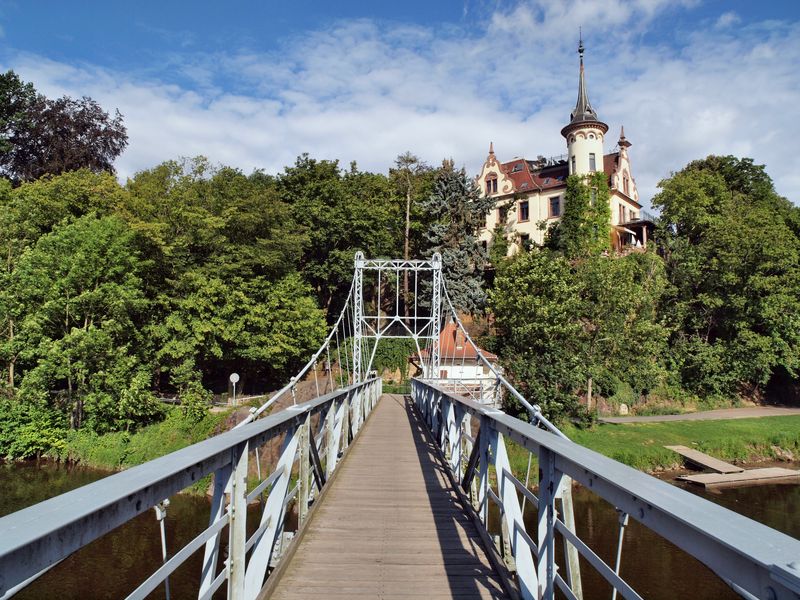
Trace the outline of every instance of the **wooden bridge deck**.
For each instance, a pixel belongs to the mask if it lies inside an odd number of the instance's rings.
[[[419,598],[506,598],[499,576],[492,568],[474,524],[463,511],[435,454],[424,426],[417,418],[409,402],[398,395],[384,395],[371,416],[309,523],[296,551],[268,597],[275,599],[368,597],[382,599]]]

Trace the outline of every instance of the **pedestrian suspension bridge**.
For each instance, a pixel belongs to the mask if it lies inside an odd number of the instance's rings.
[[[164,547],[162,566],[127,594],[130,599],[169,595],[169,578],[190,556],[202,555],[202,568],[197,573],[196,598],[537,598],[588,599],[597,596],[582,587],[581,572],[592,568],[611,585],[613,598],[637,599],[641,597],[620,575],[621,562],[638,560],[623,553],[626,526],[632,518],[699,560],[742,597],[775,600],[800,598],[800,542],[776,531],[571,442],[505,379],[502,372],[473,341],[450,302],[438,254],[428,261],[369,260],[359,253],[347,302],[322,346],[291,381],[231,431],[0,518],[0,598],[10,597],[72,553],[142,513],[155,509],[163,532],[168,499],[208,475],[214,475],[209,525],[183,547]],[[614,506],[619,513],[619,530],[606,532],[615,549],[609,565],[577,535],[572,502],[572,486],[581,486]],[[394,337],[413,339],[419,375],[413,379],[410,396],[385,394],[372,365],[379,341]],[[529,453],[526,474],[513,474],[507,450],[510,440]],[[502,400],[513,398],[527,410],[527,421],[503,413]],[[297,402],[299,385],[314,391],[314,399]],[[87,586],[93,578],[114,574],[86,573]]]

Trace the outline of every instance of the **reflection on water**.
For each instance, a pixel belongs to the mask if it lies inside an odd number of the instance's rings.
[[[697,560],[631,518],[625,531],[620,574],[625,581],[644,598],[655,600],[673,600],[679,598],[691,598],[695,600],[740,600],[740,596],[735,593],[711,571]],[[758,486],[707,492],[700,487],[687,485],[684,489],[796,538],[800,537],[800,485],[780,485]],[[583,487],[577,486],[573,489],[577,534],[600,558],[613,567],[619,532],[618,514],[612,506]],[[581,557],[581,573],[585,600],[611,599],[612,588],[597,571]],[[536,532],[535,513],[529,503],[525,512],[526,526],[529,532]],[[556,559],[563,572],[563,540],[557,535]],[[495,532],[499,532],[499,515],[495,509],[490,519],[490,528]],[[564,598],[559,591],[557,597]]]
[[[162,564],[160,530],[153,510],[149,510],[133,520],[95,541],[66,559],[16,595],[15,599],[24,600],[57,598],[62,599],[114,599],[127,596]],[[81,467],[43,463],[29,464],[0,465],[0,488],[10,493],[0,496],[0,516],[104,477],[111,473]],[[211,504],[206,498],[186,495],[171,497],[166,524],[167,549],[175,551],[194,537],[208,525]],[[197,597],[198,577],[201,568],[202,556],[199,551],[170,577],[171,600]],[[165,598],[164,589],[162,585],[151,597]]]
[[[160,533],[154,512],[150,510],[71,556],[17,595],[17,599],[99,599],[124,597],[161,565]],[[659,600],[690,598],[698,600],[731,600],[740,598],[702,564],[631,519],[626,530],[622,559],[621,576],[644,598]],[[0,465],[0,516],[104,477],[109,473],[80,467],[43,463]],[[797,538],[800,534],[800,485],[774,485],[724,490],[711,494],[697,487],[687,487],[691,492]],[[612,563],[618,536],[618,514],[609,504],[582,488],[575,488],[574,497],[578,534],[605,562]],[[167,521],[168,549],[173,552],[189,541],[207,526],[210,508],[208,498],[183,495],[171,498]],[[173,600],[196,597],[202,555],[199,551],[170,577],[171,596]],[[583,559],[581,565],[585,599],[611,598],[611,587]],[[535,531],[533,511],[526,511],[529,531]],[[163,586],[150,597],[164,598]],[[251,512],[248,522],[253,527],[257,515]],[[217,595],[225,597],[224,588]]]

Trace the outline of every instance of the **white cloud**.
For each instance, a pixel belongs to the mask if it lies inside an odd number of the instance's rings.
[[[741,19],[734,11],[730,11],[724,13],[720,15],[715,24],[716,29],[724,29],[740,23]]]
[[[682,47],[642,43],[666,10],[680,10],[666,0],[548,2],[537,0],[490,12],[483,29],[455,24],[437,29],[417,25],[376,23],[368,20],[343,21],[287,41],[281,54],[262,54],[244,50],[214,55],[195,53],[170,57],[169,68],[143,75],[116,72],[87,64],[65,64],[21,53],[8,65],[49,95],[91,95],[107,108],[120,107],[129,131],[130,146],[116,164],[122,177],[172,158],[202,154],[216,162],[276,173],[305,151],[317,158],[339,158],[344,165],[355,159],[362,168],[385,172],[399,153],[410,150],[434,165],[449,156],[476,173],[492,140],[499,158],[560,154],[565,148],[559,132],[575,102],[577,72],[576,41],[578,24],[592,24],[584,29],[590,97],[615,138],[622,123],[634,146],[630,154],[641,197],[650,199],[659,180],[689,161],[713,153],[747,155],[766,165],[780,192],[797,201],[800,197],[800,160],[790,143],[800,136],[800,123],[792,117],[800,100],[800,80],[793,66],[800,61],[800,25],[773,22],[744,24],[722,14],[715,23],[699,23],[697,32],[681,32]],[[169,71],[180,72],[186,87],[176,84]],[[470,6],[472,20],[480,9]]]

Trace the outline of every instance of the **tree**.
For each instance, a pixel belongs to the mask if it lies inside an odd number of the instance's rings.
[[[13,148],[12,139],[17,131],[25,128],[28,115],[37,98],[36,90],[31,83],[24,83],[14,71],[8,71],[0,75],[0,155],[10,152]]]
[[[278,178],[279,197],[290,206],[297,221],[308,233],[309,242],[303,249],[301,274],[314,290],[321,306],[327,310],[329,317],[336,315],[343,303],[352,278],[354,253],[359,250],[372,257],[396,256],[401,238],[397,234],[397,226],[401,221],[397,204],[393,201],[392,188],[386,176],[359,171],[354,163],[344,173],[336,161],[316,160],[305,154],[298,158],[294,166],[286,168]]]
[[[667,350],[668,329],[664,326],[658,308],[668,285],[662,259],[652,252],[613,258],[599,255],[573,262],[572,275],[577,285],[581,303],[575,317],[581,326],[581,359],[585,365],[587,408],[591,408],[593,392],[612,397],[621,387],[630,390],[635,399],[664,384],[667,376],[665,361]]]
[[[568,258],[576,258],[597,255],[610,248],[610,198],[606,175],[601,172],[587,175],[570,175],[567,179],[567,188],[565,194],[564,214],[557,224],[548,231],[546,246],[563,252]]]
[[[181,287],[170,304],[171,309],[163,322],[154,324],[151,330],[158,343],[157,361],[170,375],[172,385],[182,393],[201,383],[203,374],[209,379],[220,373],[226,375],[235,369],[247,376],[265,376],[275,382],[283,381],[305,363],[324,338],[325,322],[323,313],[317,306],[308,287],[295,273],[273,283],[259,276],[248,280],[235,279],[227,282],[198,272],[191,272],[181,279]]]
[[[428,211],[433,219],[427,237],[430,245],[429,253],[440,252],[442,256],[442,267],[451,299],[456,309],[474,313],[482,310],[486,300],[482,276],[488,260],[487,252],[478,242],[477,234],[487,215],[494,205],[494,200],[484,197],[474,180],[468,177],[464,169],[456,170],[452,161],[444,161],[442,168],[437,175],[432,193],[422,206]]]
[[[431,172],[431,168],[410,152],[399,155],[395,161],[395,169],[390,171],[390,176],[395,181],[398,188],[405,200],[405,221],[403,233],[403,257],[407,262],[410,258],[411,244],[412,202],[416,194],[425,182],[423,177]],[[409,271],[404,271],[403,292],[405,317],[409,317]]]
[[[127,146],[127,133],[118,110],[111,118],[97,102],[86,96],[77,100],[66,96],[52,101],[37,93],[30,84],[23,84],[11,70],[0,78],[0,100],[8,103],[0,112],[0,173],[15,182],[30,181],[47,174],[56,175],[65,172],[84,168],[94,172],[106,171],[113,172],[113,162]]]
[[[123,221],[114,216],[100,217],[90,214],[62,225],[42,237],[21,256],[11,279],[17,302],[23,309],[24,317],[20,323],[18,337],[23,340],[25,350],[20,358],[27,366],[20,388],[21,399],[29,401],[47,401],[52,390],[62,391],[73,427],[80,427],[87,412],[92,416],[92,426],[99,430],[129,426],[131,421],[151,418],[159,412],[150,394],[144,392],[120,414],[115,407],[126,406],[119,401],[132,389],[141,389],[144,377],[149,388],[149,372],[137,351],[137,318],[146,311],[148,303],[141,290],[138,274],[143,267],[132,243],[133,233]]]
[[[579,413],[576,391],[586,380],[586,365],[583,359],[583,328],[578,318],[581,306],[580,286],[573,276],[567,260],[548,251],[535,249],[530,252],[516,255],[496,277],[494,289],[489,292],[489,305],[495,320],[497,348],[502,364],[513,383],[531,402],[538,403],[546,414],[553,418],[562,418]]]
[[[673,291],[663,307],[674,329],[671,342],[674,365],[686,387],[700,394],[730,397],[738,393],[760,393],[773,376],[781,372],[796,380],[800,372],[800,241],[798,237],[798,209],[777,194],[763,166],[755,165],[751,159],[712,156],[693,163],[659,184],[661,191],[653,200],[654,206],[662,210],[657,235]]]
[[[0,179],[0,252],[4,266],[0,272],[0,360],[6,365],[8,385],[12,388],[16,385],[15,369],[20,353],[24,348],[22,338],[18,337],[19,322],[23,315],[23,307],[16,299],[11,281],[12,275],[22,254],[31,247],[43,236],[53,231],[59,224],[76,219],[90,212],[100,215],[109,215],[122,200],[123,191],[113,176],[107,173],[96,174],[81,170],[54,177],[48,176],[12,189],[8,180]]]

